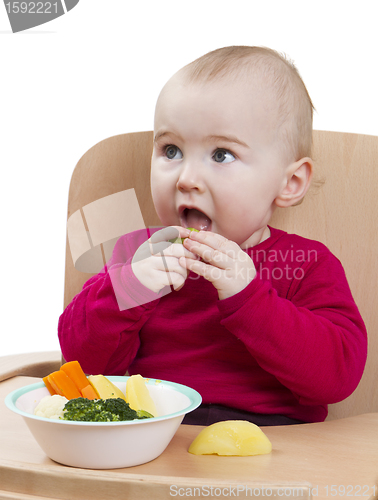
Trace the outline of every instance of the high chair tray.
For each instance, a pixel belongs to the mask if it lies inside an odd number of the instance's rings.
[[[374,482],[377,478],[378,450],[378,414],[368,414],[320,423],[262,428],[273,444],[272,454],[252,457],[193,456],[187,452],[189,445],[203,427],[197,426],[181,425],[171,442],[161,456],[149,463],[125,469],[103,470],[87,470],[63,466],[48,459],[33,438],[22,418],[8,410],[3,404],[0,414],[0,499],[32,499],[41,498],[79,500],[87,499],[96,500],[128,498],[142,500],[180,498],[187,496],[227,498],[237,495],[241,498],[254,497],[314,498],[325,499],[350,496],[366,498],[377,492]],[[40,380],[34,377],[16,376],[0,382],[0,397],[3,402],[5,396],[15,389]]]

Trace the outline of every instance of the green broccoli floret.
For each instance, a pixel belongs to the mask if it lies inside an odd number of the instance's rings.
[[[63,419],[73,421],[100,422],[122,421],[138,419],[143,419],[153,417],[148,412],[138,411],[134,411],[123,399],[119,398],[91,400],[82,397],[80,398],[72,399],[65,404],[63,415]]]

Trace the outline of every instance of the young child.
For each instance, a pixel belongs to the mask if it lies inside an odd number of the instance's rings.
[[[178,382],[194,388],[202,395],[203,405],[185,418],[184,422],[207,425],[220,420],[243,419],[262,425],[323,421],[327,415],[327,405],[344,399],[354,391],[361,377],[366,360],[367,342],[365,327],[352,297],[341,264],[323,244],[272,228],[268,224],[275,207],[287,207],[300,203],[309,188],[313,169],[311,157],[313,105],[305,87],[294,65],[270,49],[255,47],[227,47],[207,54],[182,69],[170,79],[161,92],[156,106],[151,174],[152,195],[157,212],[165,228],[153,231],[138,231],[120,238],[106,269],[89,280],[60,317],[59,336],[65,360],[78,359],[87,373],[120,374],[130,373]],[[168,241],[178,235],[184,239],[182,245]]]

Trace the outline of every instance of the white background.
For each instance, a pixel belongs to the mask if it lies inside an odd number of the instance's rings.
[[[1,265],[0,356],[16,353],[58,349],[57,324],[63,304],[66,218],[68,188],[72,172],[80,157],[96,143],[110,136],[128,132],[152,129],[154,105],[161,87],[176,70],[208,51],[227,45],[264,45],[288,54],[298,67],[317,110],[313,128],[378,135],[377,72],[377,34],[378,2],[374,0],[272,0],[193,0],[189,2],[184,0],[80,0],[79,4],[67,14],[51,22],[28,31],[12,34],[4,5],[0,4],[0,81]]]

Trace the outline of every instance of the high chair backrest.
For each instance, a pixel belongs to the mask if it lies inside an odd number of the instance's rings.
[[[378,297],[376,284],[378,272],[378,240],[376,226],[378,208],[376,191],[378,184],[378,137],[334,132],[314,131],[313,158],[315,162],[315,183],[300,205],[286,209],[277,209],[270,224],[286,231],[323,242],[342,262],[354,297],[367,326],[369,338],[369,351],[367,365],[362,379],[356,391],[345,401],[329,406],[329,419],[345,417],[362,413],[378,411],[378,392],[376,387],[378,380]],[[100,269],[109,256],[116,240],[121,234],[143,227],[159,226],[160,222],[154,208],[150,192],[150,162],[152,151],[152,132],[141,132],[110,137],[91,148],[79,161],[73,173],[69,191],[68,212],[68,236],[66,262],[64,308],[81,289],[85,281]]]

